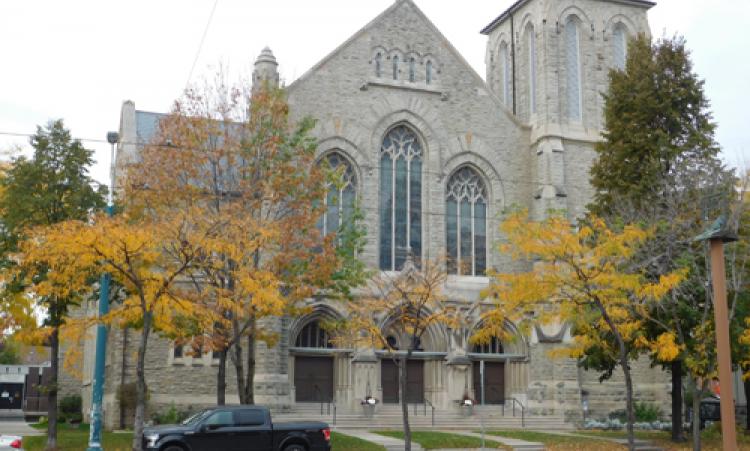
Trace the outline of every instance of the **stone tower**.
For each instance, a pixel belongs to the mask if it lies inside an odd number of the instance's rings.
[[[254,69],[252,79],[253,90],[262,86],[266,83],[272,87],[279,87],[279,82],[278,63],[273,53],[269,47],[265,47],[257,58],[254,64]]]
[[[531,145],[529,158],[533,177],[538,184],[530,210],[536,219],[541,219],[549,209],[565,209],[572,219],[581,215],[592,194],[587,182],[589,169],[594,157],[593,146],[600,138],[603,125],[602,109],[603,105],[602,93],[607,90],[609,69],[624,67],[628,38],[641,34],[650,35],[646,12],[655,4],[645,0],[522,0],[517,2],[481,31],[488,36],[486,52],[487,82],[508,109],[531,128]]]

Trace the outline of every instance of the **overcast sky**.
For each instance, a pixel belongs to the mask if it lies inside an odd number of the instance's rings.
[[[0,57],[4,63],[0,71],[0,132],[33,133],[36,126],[54,118],[63,118],[75,137],[103,140],[108,130],[118,130],[120,105],[125,99],[134,100],[137,110],[166,111],[185,87],[215,0],[47,0],[0,0]],[[192,76],[193,81],[212,74],[220,61],[234,74],[249,75],[254,60],[264,46],[270,46],[279,60],[281,77],[290,83],[391,4],[394,0],[219,0]],[[684,34],[692,52],[696,70],[706,81],[706,91],[719,126],[718,137],[727,161],[736,166],[741,156],[750,159],[750,135],[745,111],[750,103],[750,0],[661,0],[649,13],[654,36]],[[417,0],[415,1],[484,79],[485,38],[478,31],[511,4],[513,0]],[[97,181],[108,181],[109,149],[107,144],[85,141],[86,146],[96,150],[97,164],[92,172]],[[28,149],[28,138],[0,135],[0,151],[18,145]]]

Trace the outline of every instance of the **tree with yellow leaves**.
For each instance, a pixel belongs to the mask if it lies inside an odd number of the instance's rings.
[[[634,449],[633,426],[634,421],[633,388],[630,365],[634,352],[656,352],[662,360],[667,361],[674,358],[679,351],[674,336],[668,333],[662,334],[656,342],[649,342],[643,332],[644,318],[650,305],[658,302],[681,282],[684,276],[681,271],[664,275],[655,283],[649,283],[642,273],[629,271],[627,267],[628,260],[650,234],[637,226],[627,226],[618,232],[610,230],[603,221],[593,218],[576,226],[560,215],[554,214],[542,222],[531,222],[525,212],[516,212],[504,221],[501,228],[510,244],[502,245],[500,251],[510,253],[514,259],[528,261],[533,267],[527,272],[505,274],[490,272],[491,282],[486,294],[497,303],[495,308],[485,315],[485,327],[499,329],[505,319],[526,323],[530,321],[571,323],[577,327],[573,345],[565,351],[568,356],[579,357],[593,347],[616,358],[624,374],[627,394],[628,440],[630,449]]]
[[[20,243],[29,238],[30,230],[36,227],[53,225],[70,219],[85,219],[94,211],[104,206],[103,191],[94,189],[88,170],[93,163],[93,151],[85,148],[79,140],[73,139],[62,120],[55,120],[38,129],[29,141],[34,150],[30,158],[18,156],[0,173],[0,312],[4,332],[17,332],[19,338],[25,341],[50,346],[51,377],[45,388],[48,405],[48,424],[47,449],[57,448],[57,384],[59,369],[60,332],[68,320],[72,309],[80,303],[82,293],[76,289],[65,290],[62,294],[52,292],[54,273],[44,262],[18,264],[24,257],[18,255]]]
[[[91,289],[91,279],[100,273],[109,273],[115,282],[124,287],[126,298],[114,306],[108,316],[99,320],[120,327],[127,325],[141,330],[136,359],[136,405],[133,450],[141,449],[147,389],[145,378],[145,359],[149,338],[154,331],[164,334],[174,333],[177,326],[176,318],[191,315],[202,316],[199,305],[192,302],[184,285],[184,277],[202,255],[202,248],[198,243],[209,239],[210,230],[195,229],[189,221],[189,211],[180,216],[175,215],[168,220],[136,220],[124,214],[113,218],[98,215],[91,223],[70,221],[38,230],[22,247],[24,264],[43,265],[47,268],[45,281],[34,288],[42,296],[68,296]],[[84,331],[91,322],[84,319],[77,324],[79,331]]]
[[[422,337],[431,328],[441,325],[456,328],[461,324],[461,316],[453,304],[449,302],[443,291],[447,272],[445,266],[439,262],[426,260],[417,264],[409,255],[400,273],[381,273],[373,277],[361,295],[348,304],[350,314],[348,319],[334,326],[335,341],[347,346],[368,347],[387,350],[398,367],[399,373],[399,387],[402,412],[405,447],[407,451],[411,449],[411,432],[409,421],[407,390],[407,363],[416,351],[420,349]]]
[[[211,231],[209,238],[200,243],[202,254],[187,273],[191,288],[191,301],[202,306],[205,317],[188,316],[180,319],[182,326],[172,337],[218,353],[217,403],[224,404],[226,364],[229,359],[234,365],[240,402],[251,405],[254,401],[255,347],[260,340],[272,346],[278,337],[270,326],[283,315],[294,310],[298,302],[321,290],[346,291],[362,274],[352,252],[342,252],[347,236],[323,236],[315,226],[325,207],[322,201],[328,188],[338,176],[316,160],[316,141],[308,135],[315,122],[308,117],[296,124],[291,122],[284,91],[267,86],[258,87],[252,92],[226,86],[220,73],[216,80],[202,88],[189,88],[168,116],[160,122],[158,136],[139,154],[139,160],[128,167],[124,183],[125,203],[130,210],[163,216],[189,210],[193,228]]]

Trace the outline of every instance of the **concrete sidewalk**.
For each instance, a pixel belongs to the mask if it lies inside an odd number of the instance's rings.
[[[33,428],[23,421],[0,421],[0,435],[4,435],[31,436],[46,435],[46,431],[38,430]]]
[[[532,442],[495,435],[485,434],[485,440],[497,442],[510,447],[514,450],[539,451],[544,451],[544,443]],[[481,433],[468,432],[450,431],[455,434],[477,438],[481,438]]]
[[[405,441],[400,439],[385,436],[373,433],[366,430],[352,430],[349,429],[345,430],[337,430],[334,432],[362,439],[383,446],[389,451],[403,451],[405,448]],[[422,451],[422,446],[412,441],[411,449],[414,451]]]

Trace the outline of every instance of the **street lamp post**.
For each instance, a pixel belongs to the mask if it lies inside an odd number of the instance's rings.
[[[729,333],[729,320],[726,291],[726,282],[724,250],[724,243],[736,241],[738,236],[727,227],[726,215],[718,219],[702,234],[695,238],[696,241],[709,241],[715,322],[719,377],[721,422],[723,447],[723,451],[733,451],[737,450],[736,439],[736,432],[731,363],[731,357]]]
[[[107,327],[100,321],[97,327],[96,340],[96,355],[94,371],[94,380],[92,398],[91,423],[89,442],[87,451],[102,451],[101,440],[102,434],[104,377],[107,339]],[[111,146],[110,183],[107,202],[107,213],[111,218],[114,214],[114,208],[115,162],[115,146],[119,140],[118,132],[108,132],[107,139]],[[107,272],[101,275],[98,315],[101,318],[109,313],[109,298],[110,276]]]

